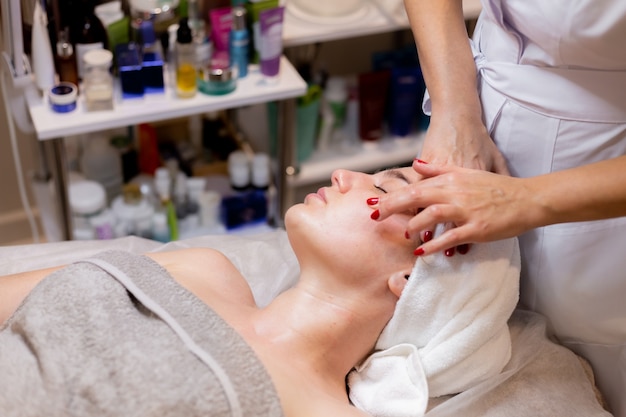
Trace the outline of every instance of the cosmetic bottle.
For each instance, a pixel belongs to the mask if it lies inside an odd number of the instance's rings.
[[[69,39],[69,29],[67,28],[59,32],[56,47],[56,57],[59,80],[62,82],[68,82],[78,86],[78,73],[76,57],[74,53],[74,49]]]
[[[235,78],[242,78],[246,77],[248,72],[249,42],[249,36],[246,24],[246,11],[244,7],[238,6],[232,8],[232,27],[229,36],[229,44],[230,66],[235,70]]]
[[[196,67],[198,71],[198,76],[201,78],[206,70],[210,67],[210,62],[212,54],[212,43],[207,33],[205,20],[202,17],[199,7],[199,0],[188,0],[188,22],[192,32],[193,41],[196,57]]]
[[[278,77],[280,68],[280,60],[283,49],[283,43],[282,39],[284,15],[285,6],[281,6],[259,12],[259,16],[260,30],[259,35],[260,50],[259,54],[260,58],[260,69],[264,79],[267,84],[274,84],[278,81]]]
[[[105,28],[102,22],[95,14],[95,0],[79,0],[76,5],[75,9],[76,13],[73,17],[72,21],[73,23],[70,27],[70,37],[74,45],[74,51],[76,55],[79,79],[83,78],[85,70],[84,65],[84,55],[89,51],[93,49],[104,49],[108,48],[108,36]]]
[[[119,75],[122,95],[123,99],[141,98],[144,94],[144,77],[142,73],[141,51],[139,45],[133,42],[121,44],[116,47],[117,66]]]
[[[192,32],[188,24],[187,17],[180,20],[177,32],[176,51],[176,88],[177,96],[181,98],[190,98],[196,95],[197,89],[197,72],[195,64],[196,60],[195,50],[192,41]]]
[[[169,230],[169,240],[178,240],[178,227],[175,208],[172,199],[172,182],[169,169],[164,167],[160,167],[155,172],[154,184],[160,203],[156,211],[155,215],[162,222],[163,215]],[[159,225],[162,226],[161,222]]]
[[[141,72],[145,93],[149,94],[154,93],[163,93],[164,91],[163,54],[160,43],[157,41],[152,21],[145,21],[141,23],[140,29],[142,52]]]
[[[46,13],[42,6],[40,1],[36,1],[33,17],[32,40],[32,51],[31,56],[35,79],[35,83],[41,92],[46,92],[55,85],[55,71],[54,62],[49,35],[47,29],[48,22]]]
[[[86,52],[83,57],[84,79],[83,88],[86,104],[87,111],[113,110],[113,79],[110,71],[112,63],[113,54],[110,51],[102,49],[94,49]]]

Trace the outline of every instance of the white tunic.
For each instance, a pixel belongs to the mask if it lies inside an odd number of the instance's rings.
[[[626,154],[626,0],[483,0],[483,10],[474,34],[475,58],[479,72],[479,86],[486,124],[492,137],[504,155],[513,176],[528,177],[577,166]],[[529,232],[520,238],[523,262],[521,301],[528,307],[546,315],[561,342],[591,361],[599,386],[608,400],[616,416],[626,417],[626,217],[611,220],[553,225]],[[611,182],[611,178],[597,178],[599,187],[603,181]]]

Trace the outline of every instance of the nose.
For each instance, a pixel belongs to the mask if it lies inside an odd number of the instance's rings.
[[[332,184],[337,186],[340,192],[344,193],[354,186],[360,173],[348,170],[342,169],[338,169],[333,172],[331,176],[331,180]]]

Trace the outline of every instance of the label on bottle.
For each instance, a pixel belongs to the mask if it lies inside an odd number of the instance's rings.
[[[94,43],[84,44],[76,43],[76,51],[77,66],[79,79],[82,79],[84,76],[84,71],[85,65],[83,59],[84,55],[89,51],[95,49],[104,49],[104,44],[101,42]]]

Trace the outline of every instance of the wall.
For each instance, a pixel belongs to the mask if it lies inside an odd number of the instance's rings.
[[[27,217],[21,202],[10,139],[7,116],[4,100],[0,100],[0,189],[2,193],[0,200],[0,245],[23,243],[33,241]],[[34,166],[36,144],[34,135],[27,135],[17,131],[17,141],[26,183],[29,189],[29,176]],[[32,203],[32,195],[28,189],[29,199]],[[0,35],[0,46],[2,40]]]

